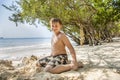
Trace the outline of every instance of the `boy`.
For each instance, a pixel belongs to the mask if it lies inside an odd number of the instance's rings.
[[[63,32],[61,32],[62,24],[61,20],[57,18],[52,18],[50,21],[50,25],[53,32],[53,35],[51,41],[51,55],[39,60],[39,62],[35,65],[45,67],[44,70],[45,71],[53,73],[59,73],[73,69],[71,70],[77,70],[78,66],[78,63],[77,63],[75,51],[69,40]],[[65,48],[65,46],[68,48],[71,54],[72,58],[71,64],[68,64],[68,60],[67,55]]]

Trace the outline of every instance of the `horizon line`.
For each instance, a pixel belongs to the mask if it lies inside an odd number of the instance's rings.
[[[52,38],[50,37],[0,37],[0,39],[4,39],[13,38],[18,38],[25,39],[36,38]]]

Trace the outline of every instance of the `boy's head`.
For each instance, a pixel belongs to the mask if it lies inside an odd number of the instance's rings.
[[[62,23],[60,19],[56,18],[52,18],[50,21],[50,25],[53,32],[58,33],[60,31],[62,27]]]

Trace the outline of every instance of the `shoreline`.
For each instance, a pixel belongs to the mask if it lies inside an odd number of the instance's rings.
[[[48,43],[45,43],[41,44],[27,46],[22,46],[10,47],[0,48],[0,59],[4,59],[9,60],[13,58],[18,58],[19,56],[19,58],[32,55],[41,56],[39,55],[49,54],[50,52],[50,44]]]

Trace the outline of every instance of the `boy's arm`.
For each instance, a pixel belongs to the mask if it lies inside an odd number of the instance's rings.
[[[72,63],[76,65],[77,67],[77,62],[75,50],[74,49],[68,38],[67,38],[64,34],[62,38],[64,39],[62,39],[65,45],[66,45],[70,52],[72,57]]]

